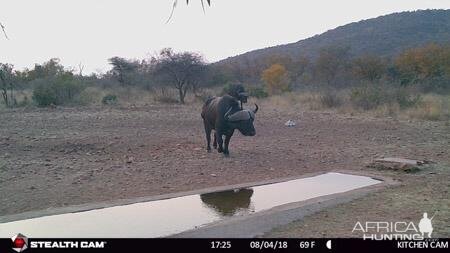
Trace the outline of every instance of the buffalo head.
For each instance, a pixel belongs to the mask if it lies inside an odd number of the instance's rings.
[[[253,124],[255,117],[255,115],[258,110],[258,107],[255,103],[255,108],[254,110],[250,110],[244,109],[245,110],[240,110],[232,114],[231,113],[231,108],[225,113],[224,117],[227,122],[235,128],[239,130],[244,136],[254,136],[256,133],[256,131]]]

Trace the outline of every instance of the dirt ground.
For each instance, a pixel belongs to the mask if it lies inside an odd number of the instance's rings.
[[[413,222],[417,225],[425,211],[430,217],[434,216],[432,223],[434,228],[432,238],[450,238],[450,166],[446,166],[432,165],[427,167],[422,171],[418,173],[410,175],[405,175],[402,173],[394,173],[384,172],[384,174],[401,181],[401,185],[383,190],[355,200],[348,203],[341,204],[336,207],[323,210],[296,222],[277,228],[270,232],[265,234],[264,237],[300,238],[311,237],[325,237],[329,238],[338,237],[353,237],[362,238],[364,234],[359,231],[352,232],[355,225],[358,221],[362,223],[369,221],[396,222]]]
[[[355,217],[396,217],[387,212],[387,206],[394,206],[398,217],[416,219],[422,211],[417,205],[425,205],[431,209],[438,209],[429,202],[437,205],[448,214],[449,202],[450,127],[444,122],[417,122],[401,121],[390,118],[373,118],[365,116],[352,116],[327,112],[303,111],[297,108],[279,108],[261,104],[255,125],[258,134],[254,137],[245,137],[240,134],[233,136],[230,146],[230,159],[215,152],[206,154],[204,133],[200,113],[201,104],[183,106],[175,105],[148,105],[144,106],[37,109],[17,109],[0,111],[0,216],[27,211],[85,203],[153,195],[291,176],[301,175],[305,173],[337,169],[374,171],[364,166],[375,157],[400,157],[438,161],[437,169],[430,169],[414,174],[391,174],[402,181],[402,185],[312,216],[305,220],[273,232],[270,236],[350,236],[347,224],[353,226]],[[288,128],[283,125],[290,118],[298,123],[295,127]],[[345,227],[338,219],[348,219]],[[326,226],[318,223],[323,221],[327,221]]]

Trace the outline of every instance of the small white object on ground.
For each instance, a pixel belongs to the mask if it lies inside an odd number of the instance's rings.
[[[285,126],[292,127],[296,125],[296,123],[292,120],[288,120],[285,124]]]

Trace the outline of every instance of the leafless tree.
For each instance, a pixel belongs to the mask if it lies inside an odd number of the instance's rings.
[[[14,96],[13,89],[14,91],[14,79],[13,66],[10,64],[6,64],[0,63],[0,92],[2,96],[4,102],[7,107],[14,106],[16,103]],[[8,95],[8,91],[9,89],[9,93]]]
[[[85,66],[80,62],[78,65],[79,75],[79,76],[83,76],[83,71]]]
[[[196,90],[198,89],[198,85],[205,70],[205,63],[203,59],[200,55],[191,52],[175,53],[171,48],[161,50],[160,55],[152,59],[152,64],[155,66],[154,73],[160,77],[162,83],[166,83],[173,86],[179,93],[179,97],[180,103],[184,104],[186,94],[189,88]]]

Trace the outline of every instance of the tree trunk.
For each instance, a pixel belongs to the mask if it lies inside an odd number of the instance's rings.
[[[185,103],[184,99],[185,97],[185,93],[183,91],[183,87],[179,87],[181,88],[178,88],[179,92],[179,95],[180,103],[183,104]]]
[[[11,85],[10,88],[10,106],[13,107],[17,106],[17,102],[14,96],[13,87],[13,85]]]
[[[6,89],[2,89],[2,96],[5,104],[8,108],[9,101],[8,103],[8,96],[7,91]]]

